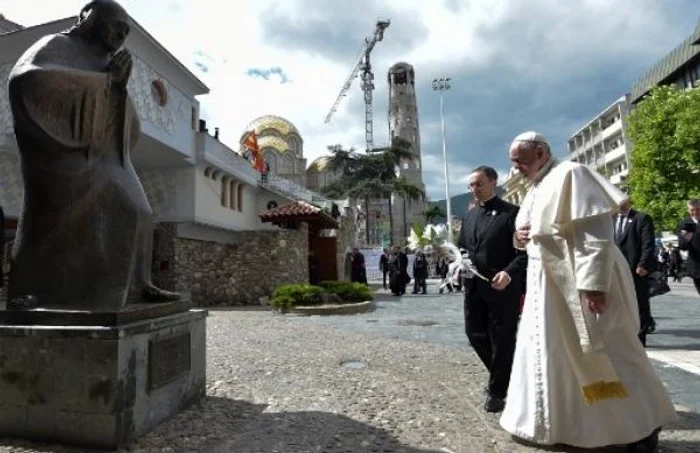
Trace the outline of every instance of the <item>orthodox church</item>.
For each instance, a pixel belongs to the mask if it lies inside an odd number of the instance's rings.
[[[257,141],[263,157],[269,166],[270,172],[302,186],[307,186],[306,171],[306,160],[303,155],[303,140],[297,128],[288,120],[279,116],[271,115],[266,115],[254,120],[246,126],[240,138],[240,149],[244,157],[250,160],[250,152],[243,145],[248,132],[253,130],[257,137]]]
[[[240,153],[250,160],[250,154],[243,145],[248,131],[255,131],[264,160],[268,163],[271,175],[291,181],[312,191],[317,192],[340,177],[339,173],[331,171],[328,166],[329,156],[318,157],[306,168],[306,160],[304,156],[303,139],[297,128],[287,119],[273,115],[266,115],[252,121],[242,132],[240,140]],[[414,161],[403,163],[397,170],[398,176],[404,177],[415,186],[425,190],[422,174],[422,163],[421,142],[415,88],[415,71],[410,64],[399,61],[388,70],[389,98],[389,107],[388,118],[390,139],[400,137],[408,141],[419,157]],[[425,203],[421,201],[410,201],[394,195],[391,200],[392,206],[391,211],[386,200],[372,200],[367,208],[358,203],[360,218],[357,224],[359,241],[367,245],[388,245],[390,224],[393,224],[393,237],[396,244],[404,244],[415,223],[424,224]],[[390,211],[394,221],[389,221]]]

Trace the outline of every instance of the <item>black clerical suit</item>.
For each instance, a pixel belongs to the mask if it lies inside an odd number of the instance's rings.
[[[642,267],[649,273],[655,270],[656,265],[655,254],[655,238],[653,221],[649,215],[630,209],[626,215],[620,214],[614,216],[614,233],[615,241],[628,263],[633,276],[638,305],[640,321],[640,330],[639,337],[642,344],[646,347],[646,333],[653,324],[653,319],[650,308],[649,283],[649,276],[639,276],[636,272],[637,267]]]
[[[700,295],[700,228],[696,222],[691,218],[687,218],[679,224],[677,229],[678,239],[678,249],[687,251],[687,258],[685,262],[687,273],[693,280],[696,290]],[[693,233],[692,238],[688,241],[680,233],[681,229]],[[677,267],[680,269],[680,262]]]
[[[509,285],[501,291],[494,289],[490,283],[476,277],[466,279],[464,299],[465,330],[470,343],[490,373],[488,389],[489,396],[502,399],[506,397],[514,354],[519,314],[519,301],[522,290],[522,283],[527,262],[527,255],[515,249],[513,245],[513,237],[515,229],[515,219],[519,208],[495,196],[486,202],[477,205],[468,211],[463,220],[458,242],[458,246],[467,250],[471,260],[482,275],[491,279],[500,271],[505,271],[511,278]]]

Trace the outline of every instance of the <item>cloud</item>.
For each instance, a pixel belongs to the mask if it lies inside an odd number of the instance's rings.
[[[246,71],[247,75],[253,78],[261,78],[267,81],[269,81],[272,75],[278,76],[279,82],[280,84],[284,84],[289,82],[288,78],[284,71],[279,67],[274,67],[267,69],[255,68],[251,68]]]
[[[203,63],[199,61],[195,61],[194,63],[197,68],[202,72],[204,73],[208,73],[209,71],[209,70],[208,66]]]
[[[443,97],[452,194],[465,191],[467,171],[480,164],[492,165],[504,176],[508,167],[507,148],[512,138],[523,130],[536,130],[548,137],[556,154],[563,157],[568,137],[630,89],[635,80],[693,31],[700,9],[698,0],[663,2],[656,0],[443,0],[358,0],[354,2],[322,2],[314,0],[265,0],[231,3],[223,15],[219,1],[148,0],[121,0],[132,16],[210,87],[211,93],[200,98],[203,116],[212,127],[221,127],[220,139],[234,148],[247,123],[261,115],[276,114],[291,120],[302,133],[307,161],[326,153],[329,143],[364,149],[364,100],[357,79],[328,124],[324,120],[379,17],[392,21],[370,56],[375,76],[373,98],[375,144],[388,144],[388,104],[387,71],[395,62],[406,61],[415,67],[425,183],[431,198],[444,198],[439,100],[429,83],[435,77],[452,77],[452,88]],[[87,0],[37,0],[33,3],[0,0],[0,10],[9,18],[26,26],[76,14]],[[284,68],[278,75],[273,68]]]
[[[423,156],[422,161],[422,165],[427,194],[434,200],[445,199],[446,193],[444,171],[444,160],[443,155],[429,154]],[[454,196],[468,191],[468,177],[472,170],[482,164],[478,155],[473,156],[468,160],[457,160],[448,152],[448,173],[450,184],[450,195]],[[508,173],[508,167],[502,167],[500,168],[495,168],[499,176],[499,184],[502,184]]]

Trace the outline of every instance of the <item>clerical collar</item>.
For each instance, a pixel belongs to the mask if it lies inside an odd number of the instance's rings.
[[[478,204],[481,207],[487,209],[491,209],[496,206],[494,205],[497,203],[498,197],[494,194],[492,197],[487,200],[483,201],[479,201]]]
[[[538,185],[551,170],[558,162],[558,160],[550,156],[549,160],[545,163],[543,167],[538,171],[533,179],[533,184]]]

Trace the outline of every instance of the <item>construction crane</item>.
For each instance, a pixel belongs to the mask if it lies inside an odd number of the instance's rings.
[[[355,78],[360,74],[361,82],[361,87],[364,93],[365,109],[365,128],[366,152],[373,152],[373,122],[372,99],[372,92],[375,88],[374,83],[374,74],[372,70],[370,59],[370,55],[376,43],[383,39],[384,31],[390,24],[389,19],[381,19],[376,22],[375,30],[373,36],[365,38],[365,45],[344,84],[338,96],[325,119],[325,123],[329,123],[333,114],[335,113],[341,101],[347,94]]]

